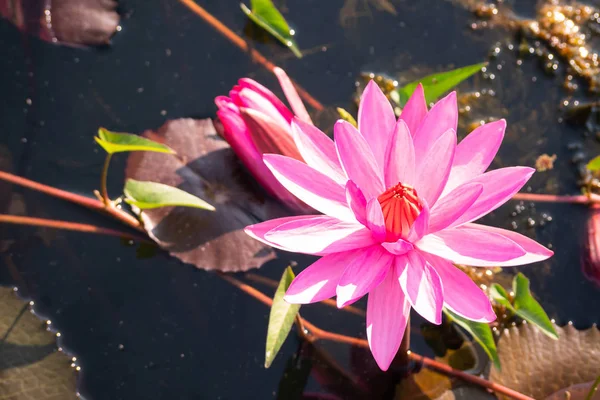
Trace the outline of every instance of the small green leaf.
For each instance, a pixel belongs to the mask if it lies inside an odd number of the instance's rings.
[[[358,126],[356,121],[355,119],[349,112],[342,108],[338,107],[337,110],[340,116],[340,118],[350,123],[355,127],[357,127]]]
[[[558,335],[551,321],[541,306],[532,296],[530,290],[530,284],[529,279],[525,277],[522,273],[518,273],[513,280],[513,290],[515,294],[513,305],[516,313],[518,316],[540,328],[543,333],[554,339],[558,339]]]
[[[510,301],[510,297],[504,288],[500,285],[494,282],[490,287],[490,295],[495,302],[505,307],[513,312],[517,312],[516,311]]]
[[[463,81],[481,70],[487,63],[479,63],[440,73],[433,74],[407,84],[397,90],[399,94],[400,102],[403,107],[420,82],[423,86],[427,104],[434,102],[445,93],[453,88]]]
[[[291,267],[287,267],[283,274],[273,299],[269,320],[266,342],[265,363],[265,368],[269,368],[289,333],[300,308],[299,304],[290,304],[284,301],[284,296],[286,291],[294,278],[294,274]]]
[[[128,179],[124,187],[125,201],[129,204],[137,207],[141,209],[150,209],[169,206],[179,206],[199,208],[214,211],[215,209],[212,205],[189,193],[174,187],[159,183],[146,181],[137,181],[132,179]]]
[[[97,137],[95,137],[96,142],[108,153],[111,154],[119,152],[146,151],[175,154],[175,151],[164,145],[142,137],[137,135],[126,133],[118,133],[109,131],[103,128],[99,128]]]
[[[594,172],[600,170],[600,156],[597,156],[587,163],[586,168],[591,171]]]
[[[294,32],[290,29],[286,20],[273,4],[271,0],[251,0],[251,10],[245,4],[240,3],[242,11],[255,23],[268,32],[292,51],[299,59],[303,57],[293,38]]]
[[[452,322],[453,321],[468,332],[476,342],[480,344],[492,361],[495,367],[499,370],[501,369],[500,362],[497,352],[497,350],[491,328],[490,328],[489,324],[482,322],[477,322],[466,319],[454,313],[446,308],[442,309]]]

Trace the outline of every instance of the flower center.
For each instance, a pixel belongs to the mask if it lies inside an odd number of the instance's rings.
[[[386,227],[386,241],[392,242],[407,236],[412,225],[422,210],[422,206],[418,198],[416,190],[411,186],[401,183],[399,183],[394,186],[389,188],[378,197],[383,213]]]

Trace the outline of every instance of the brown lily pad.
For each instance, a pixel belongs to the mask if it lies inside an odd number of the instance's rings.
[[[498,343],[498,352],[502,367],[502,372],[492,368],[490,380],[537,399],[543,399],[564,388],[595,380],[600,374],[600,332],[596,326],[580,331],[570,325],[563,327],[555,326],[559,336],[559,340],[554,340],[543,334],[541,330],[529,324],[522,325],[505,330]]]
[[[0,15],[10,21],[21,30],[36,36],[45,41],[70,45],[101,45],[108,44],[112,36],[117,30],[120,18],[116,10],[118,3],[114,0],[0,0]]]
[[[176,151],[177,155],[147,152],[133,152],[129,157],[125,174],[127,178],[145,181],[152,181],[174,186],[193,194],[215,206],[216,212],[186,207],[167,207],[141,212],[141,218],[150,237],[172,255],[201,269],[234,272],[258,267],[275,256],[273,249],[251,238],[242,231],[244,227],[265,220],[285,215],[286,211],[280,204],[266,195],[246,172],[227,143],[218,136],[211,120],[180,119],[168,121],[156,131],[145,131],[143,136],[167,145]]]
[[[0,287],[0,344],[0,400],[64,400],[77,399],[77,377],[74,369],[70,367],[71,361],[64,353],[57,351],[55,334],[43,328],[43,323],[29,311],[29,305],[17,297],[12,288]]]

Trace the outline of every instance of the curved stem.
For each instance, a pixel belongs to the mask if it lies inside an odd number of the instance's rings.
[[[42,184],[4,171],[0,171],[0,179],[12,183],[64,200],[71,202],[92,210],[105,213],[111,216],[121,222],[131,227],[144,232],[140,223],[136,218],[117,208],[113,207],[106,207],[102,201],[73,193]]]
[[[532,398],[501,385],[456,369],[432,359],[408,351],[407,356],[411,361],[418,362],[429,368],[450,376],[456,377],[485,388],[495,392],[503,394],[517,400],[536,400]],[[312,336],[310,340],[312,342],[319,340],[328,340],[366,348],[369,348],[367,340],[339,334],[327,331],[317,327],[298,315],[297,320],[304,328],[308,329]],[[253,287],[240,281],[232,276],[222,273],[218,273],[219,276],[236,287],[268,306],[272,306],[272,299],[267,296]]]
[[[112,155],[111,153],[107,153],[103,166],[101,174],[101,183],[100,181],[102,199],[104,203],[105,207],[112,207],[111,201],[108,195],[107,184],[108,169],[109,167]]]
[[[586,400],[592,400],[594,396],[600,385],[600,376],[597,377],[597,378],[592,385],[592,386],[585,399]]]
[[[96,226],[94,225],[47,219],[21,216],[2,214],[0,214],[0,223],[4,223],[33,226],[37,226],[81,232],[92,233],[114,236],[128,239],[142,241],[148,241],[147,238],[130,233]]]
[[[268,70],[272,72],[276,66],[258,51],[249,47],[246,41],[230,29],[220,21],[195,2],[192,0],[178,0],[210,25],[231,42],[243,51],[249,52],[251,58],[259,63]],[[300,96],[316,110],[321,111],[324,109],[323,105],[313,97],[304,89],[294,82],[294,85]]]

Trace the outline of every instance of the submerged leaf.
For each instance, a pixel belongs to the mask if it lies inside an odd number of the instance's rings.
[[[497,369],[501,368],[500,360],[499,360],[496,346],[491,328],[488,323],[471,321],[456,314],[446,308],[442,309],[447,317],[464,329],[471,335],[476,342],[480,344],[486,353],[490,358]]]
[[[29,305],[17,297],[12,288],[0,287],[0,357],[0,398],[14,400],[63,400],[78,399],[77,392],[77,377],[74,369],[70,367],[71,360],[64,353],[57,351],[56,336],[51,332],[43,328],[42,323],[35,315],[28,311]]]
[[[142,210],[171,206],[179,206],[199,208],[214,211],[215,208],[201,199],[184,191],[177,188],[159,183],[146,181],[137,181],[132,179],[128,179],[124,187],[125,201],[129,204],[137,207]]]
[[[503,367],[502,371],[492,370],[489,379],[536,399],[543,399],[564,388],[577,384],[593,381],[600,373],[600,331],[595,326],[586,330],[579,331],[570,324],[563,328],[553,325],[559,336],[559,340],[554,340],[532,325],[527,323],[517,327],[510,328],[504,331],[498,343],[498,354]]]
[[[440,73],[433,74],[407,84],[397,90],[399,97],[400,104],[404,105],[412,94],[420,82],[423,86],[426,101],[428,104],[434,102],[440,97],[463,81],[481,70],[487,63],[479,63]]]
[[[116,11],[118,5],[116,0],[0,0],[0,16],[7,19],[23,31],[36,36],[43,40],[54,43],[78,46],[83,45],[107,45],[119,26],[119,15]]]
[[[514,308],[518,316],[540,328],[543,333],[554,339],[558,339],[558,335],[553,325],[545,312],[541,306],[532,296],[530,290],[530,285],[529,280],[522,273],[518,273],[513,280],[513,290],[515,294],[514,301]]]
[[[265,359],[265,368],[269,368],[271,364],[288,335],[300,308],[300,304],[293,304],[287,303],[284,299],[284,295],[294,278],[294,273],[289,265],[285,270],[280,281],[277,289],[273,298],[273,302],[270,313],[266,342]]]
[[[286,20],[273,4],[271,0],[251,0],[251,9],[241,2],[240,5],[244,13],[255,23],[264,29],[291,50],[298,58],[303,57],[293,38],[293,32],[290,28]]]
[[[195,208],[183,207],[166,207],[143,211],[141,218],[150,237],[172,255],[183,261],[207,270],[242,271],[258,267],[275,256],[273,249],[249,237],[243,230],[246,226],[286,215],[286,211],[281,205],[264,194],[242,167],[228,144],[217,135],[211,120],[178,119],[169,121],[156,131],[146,131],[143,136],[164,143],[177,152],[178,158],[168,154],[149,152],[130,152],[125,174],[127,178],[144,181],[152,181],[176,187],[205,200],[216,208],[215,212]]]
[[[176,153],[172,149],[165,145],[133,134],[112,132],[100,127],[98,133],[98,137],[95,137],[96,142],[109,154],[120,152],[147,151],[165,153]]]

